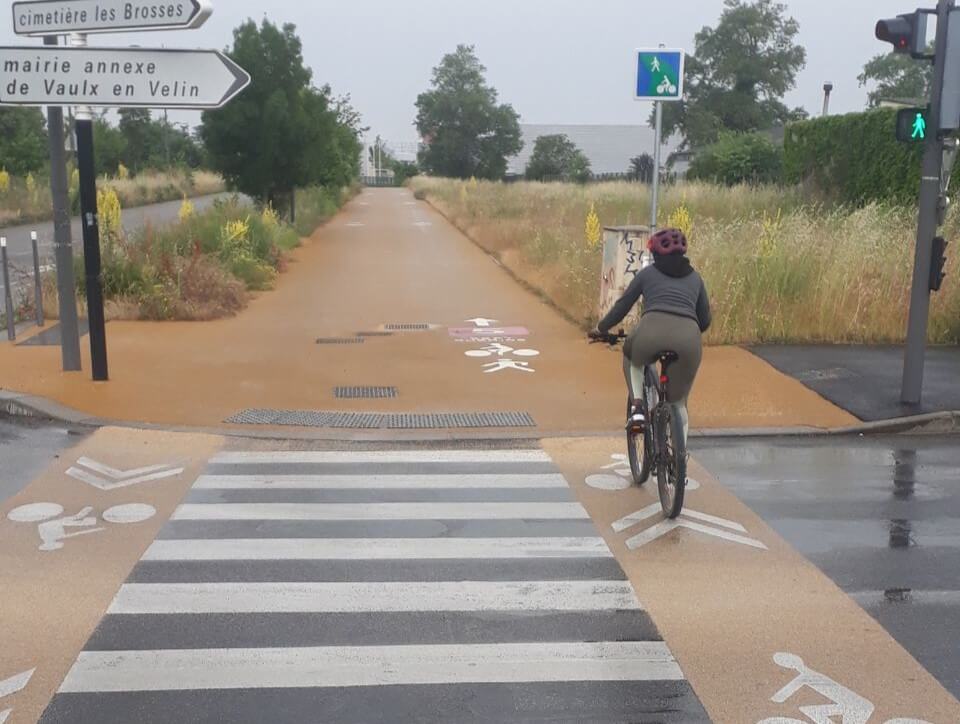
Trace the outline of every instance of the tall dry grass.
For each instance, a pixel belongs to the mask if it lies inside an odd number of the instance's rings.
[[[197,171],[170,170],[166,171],[146,171],[134,176],[126,178],[104,176],[97,180],[100,190],[112,189],[116,192],[124,208],[139,206],[222,192],[226,188],[225,183],[219,175],[208,171]],[[6,226],[52,219],[52,201],[48,177],[36,176],[29,182],[27,178],[10,177],[9,184],[5,189],[0,186],[0,226]],[[78,198],[77,175],[73,173],[69,177],[71,201],[77,213]]]
[[[776,342],[895,343],[903,341],[912,273],[916,209],[875,205],[857,209],[808,204],[799,189],[742,186],[730,188],[692,182],[665,187],[661,202],[661,225],[682,205],[692,217],[691,258],[706,280],[714,308],[715,323],[707,338],[713,344]],[[561,184],[465,182],[417,177],[410,183],[419,197],[427,199],[463,231],[584,326],[596,321],[602,251],[588,244],[583,229],[592,204],[604,225],[649,224],[650,190],[641,184],[616,183],[585,186]],[[951,258],[944,290],[933,296],[930,335],[932,343],[960,344],[960,266]],[[948,238],[960,231],[960,214],[954,209],[947,222]]]

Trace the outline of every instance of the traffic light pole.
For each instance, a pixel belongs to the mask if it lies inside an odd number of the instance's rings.
[[[922,164],[918,227],[901,396],[901,400],[905,405],[918,406],[921,402],[930,302],[930,273],[933,251],[933,242],[938,226],[938,207],[942,191],[942,180],[944,143],[939,131],[939,123],[945,71],[949,16],[955,0],[938,0],[934,76],[931,96],[930,127]]]

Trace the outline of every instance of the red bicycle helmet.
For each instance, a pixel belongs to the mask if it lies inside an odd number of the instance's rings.
[[[687,239],[682,231],[674,228],[660,230],[650,237],[648,244],[648,249],[655,254],[660,255],[686,254],[687,250]]]

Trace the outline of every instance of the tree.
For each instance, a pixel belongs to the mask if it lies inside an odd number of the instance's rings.
[[[654,171],[655,162],[652,156],[648,153],[644,153],[631,159],[628,174],[631,180],[646,183],[652,183]]]
[[[797,74],[805,65],[806,51],[794,41],[800,29],[797,21],[787,16],[787,5],[773,0],[725,0],[725,7],[716,28],[704,27],[695,37],[695,55],[686,57],[685,101],[664,104],[663,117],[664,137],[678,131],[684,135],[684,146],[700,147],[715,142],[722,131],[745,132],[758,130],[806,117],[806,112],[801,109],[788,109],[782,102],[783,95],[794,87]]]
[[[523,148],[518,113],[508,104],[499,104],[497,91],[486,84],[484,74],[486,69],[479,61],[472,46],[459,45],[454,53],[446,55],[433,71],[432,89],[419,95],[416,102],[417,112],[416,125],[426,145],[420,156],[420,167],[431,174],[459,178],[476,177],[490,179],[500,179],[506,174],[507,160]]]
[[[783,164],[783,150],[762,135],[757,133],[739,134],[724,132],[716,142],[698,153],[694,159],[687,174],[689,180],[702,180],[731,185],[746,183],[773,183],[781,180]]]
[[[280,28],[265,19],[259,27],[251,20],[234,30],[234,45],[228,56],[252,73],[252,84],[225,108],[204,113],[201,134],[212,167],[221,173],[231,186],[265,203],[276,206],[281,199],[290,202],[291,215],[294,188],[311,185],[344,185],[357,176],[361,146],[358,140],[359,118],[346,99],[333,99],[329,87],[312,87],[312,72],[304,65],[301,42],[293,25],[287,24]]]
[[[582,182],[588,181],[591,175],[590,162],[578,147],[564,134],[540,136],[536,139],[534,149],[526,170],[527,179],[540,181],[561,179]]]
[[[48,144],[45,121],[40,110],[31,108],[0,108],[0,167],[13,174],[23,176],[40,170],[46,165],[48,154]]]
[[[870,107],[877,107],[882,99],[907,99],[925,103],[929,97],[933,79],[933,63],[919,62],[904,54],[889,53],[875,56],[864,67],[863,73],[857,77],[861,87],[874,82],[877,86],[868,94]]]
[[[135,174],[140,172],[146,168],[155,150],[161,148],[162,140],[160,129],[152,120],[149,109],[129,108],[119,110],[119,130],[125,141],[124,164]]]
[[[127,141],[120,130],[110,125],[104,117],[100,116],[94,120],[93,127],[96,171],[98,175],[115,175],[121,163],[130,168],[129,163],[126,159]]]

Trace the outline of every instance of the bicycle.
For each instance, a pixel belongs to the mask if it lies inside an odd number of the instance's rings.
[[[686,484],[687,456],[682,417],[678,404],[668,402],[669,368],[679,358],[676,352],[665,350],[659,354],[657,363],[645,366],[643,370],[642,394],[639,400],[634,399],[632,391],[628,392],[626,430],[628,454],[633,482],[639,486],[647,483],[652,471],[656,474],[661,507],[668,519],[675,519],[682,511]],[[603,342],[615,346],[623,341],[625,334],[621,331],[617,334],[591,335],[591,343]]]

